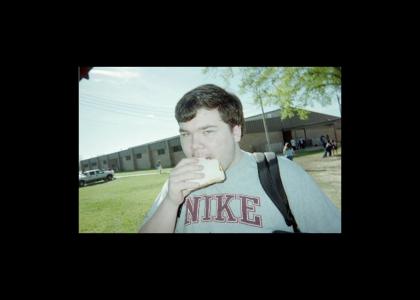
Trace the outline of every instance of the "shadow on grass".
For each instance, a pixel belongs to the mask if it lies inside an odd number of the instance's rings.
[[[87,185],[83,187],[79,186],[79,188],[90,187],[88,186],[93,186],[101,184],[103,184],[116,180],[115,176],[114,179],[113,179],[110,181],[99,181],[85,184]]]
[[[294,158],[307,156],[309,155],[318,154],[323,155],[321,154],[325,151],[321,149],[321,150],[305,151],[300,151],[299,153],[299,149],[297,152],[295,152]]]

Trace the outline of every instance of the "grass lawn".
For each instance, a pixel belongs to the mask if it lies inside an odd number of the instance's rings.
[[[79,189],[79,233],[133,233],[137,232],[146,214],[159,192],[163,184],[169,176],[170,169],[164,169],[162,174],[157,174],[156,170],[126,172],[116,173],[117,179],[107,183],[101,182],[95,183]],[[294,161],[300,165],[310,174],[336,206],[341,208],[341,149],[339,148],[337,156],[332,157],[322,158],[323,150],[309,151],[299,151],[295,157]],[[135,175],[138,174],[150,174],[145,176],[130,176],[118,178],[118,176]]]
[[[95,233],[114,233],[116,232],[123,233],[137,232],[144,217],[160,190],[163,184],[170,174],[165,173],[161,175],[136,176],[121,178],[106,183],[100,182],[79,189],[79,232],[84,233],[88,232]]]
[[[124,176],[134,175],[139,174],[155,174],[159,173],[159,171],[155,169],[150,169],[152,170],[136,171],[116,172],[115,175],[116,178]],[[162,171],[162,173],[169,173],[172,168],[163,168]]]

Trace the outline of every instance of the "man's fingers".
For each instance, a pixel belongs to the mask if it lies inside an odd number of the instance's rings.
[[[196,164],[200,161],[196,158],[185,158],[183,159],[179,162],[175,168],[181,167],[185,165],[192,164]]]
[[[172,185],[170,188],[169,195],[170,198],[175,200],[175,202],[179,204],[182,203],[182,202],[186,195],[188,195],[191,191],[196,189],[200,186],[199,183],[190,181],[182,181]]]
[[[185,181],[181,183],[180,184],[179,186],[181,191],[189,189],[193,189],[199,187],[200,185],[199,183],[190,181]]]
[[[196,179],[200,179],[205,177],[205,174],[203,173],[184,173],[172,178],[171,179],[171,183],[175,184],[192,180]]]
[[[198,188],[200,186],[199,183],[193,182],[187,182],[183,183],[183,188],[181,190],[183,198],[184,198],[188,195],[194,190]]]
[[[191,173],[203,170],[205,168],[201,165],[197,164],[188,164],[172,170],[171,175],[171,177],[176,177],[182,174],[189,173]]]

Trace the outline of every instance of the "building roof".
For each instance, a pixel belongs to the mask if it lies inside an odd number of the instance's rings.
[[[329,115],[310,111],[307,120],[301,120],[298,115],[281,121],[280,114],[280,109],[266,113],[266,124],[268,128],[268,131],[273,131],[293,129],[310,126],[316,125],[331,124],[341,120],[341,118],[339,117]],[[246,118],[245,123],[245,133],[254,133],[264,131],[264,127],[262,118],[262,114],[248,118]],[[341,128],[341,121],[340,126]]]

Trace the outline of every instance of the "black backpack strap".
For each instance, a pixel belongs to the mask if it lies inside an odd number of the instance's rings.
[[[278,161],[276,156],[274,152],[268,152],[264,153],[254,153],[257,163],[260,181],[264,190],[282,214],[284,218],[287,225],[292,226],[295,233],[300,231],[294,217],[292,213],[289,205],[287,196],[285,192],[284,187],[282,183],[279,171]]]
[[[300,232],[297,223],[291,210],[289,205],[288,198],[283,185],[280,174],[279,169],[278,161],[277,157],[274,152],[265,152],[265,155],[268,162],[270,173],[277,191],[280,196],[280,201],[284,203],[285,208],[287,216],[285,218],[287,224],[293,226],[294,232]]]

